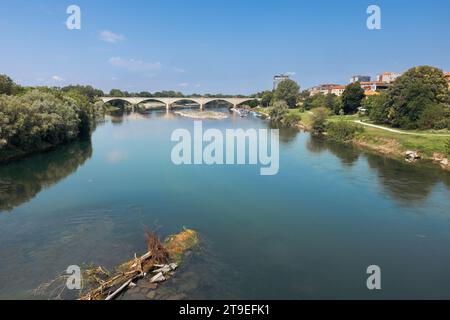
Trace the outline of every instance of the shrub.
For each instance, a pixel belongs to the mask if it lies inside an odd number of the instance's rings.
[[[311,117],[312,126],[312,130],[314,134],[321,134],[325,132],[326,126],[326,121],[329,114],[329,110],[325,108],[321,107],[322,108],[317,108],[313,110]]]
[[[276,101],[272,107],[270,109],[269,114],[272,123],[278,126],[285,127],[289,127],[293,126],[300,120],[300,116],[298,115],[292,114],[289,112],[289,108],[286,102],[282,100],[278,101]]]
[[[364,131],[363,127],[354,123],[349,122],[345,121],[339,121],[335,122],[332,122],[327,125],[327,136],[332,139],[343,142],[347,142],[352,140],[357,134]]]

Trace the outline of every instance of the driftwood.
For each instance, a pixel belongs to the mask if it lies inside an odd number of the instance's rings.
[[[148,252],[141,256],[133,259],[119,266],[115,275],[111,276],[101,267],[85,271],[87,279],[98,285],[86,294],[82,295],[80,300],[112,300],[122,293],[135,281],[144,277],[149,273],[157,274],[150,279],[151,284],[164,281],[173,274],[173,272],[178,266],[185,251],[197,245],[199,240],[196,231],[184,229],[181,233],[170,237],[162,244],[156,235],[148,233],[146,235],[146,240],[148,248]],[[169,260],[176,261],[168,264]],[[106,276],[106,280],[101,278]]]
[[[130,279],[125,283],[118,289],[107,297],[105,300],[112,300],[126,288],[132,283],[133,279]]]

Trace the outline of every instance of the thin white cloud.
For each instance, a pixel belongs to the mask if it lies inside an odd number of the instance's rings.
[[[180,83],[179,86],[182,87],[188,87],[189,85],[189,83]]]
[[[52,76],[52,80],[60,82],[60,81],[64,81],[65,80],[61,77],[57,75],[53,75],[55,76]]]
[[[296,72],[291,72],[293,71],[289,72],[285,72],[285,75],[290,76],[295,76],[296,74]]]
[[[162,65],[158,62],[154,63],[148,63],[141,60],[129,59],[124,59],[120,57],[113,57],[109,59],[109,63],[114,66],[126,69],[132,71],[144,71],[157,70],[161,69]]]
[[[106,30],[100,32],[100,39],[103,41],[111,43],[116,43],[116,42],[125,40],[125,37],[122,35],[113,33],[113,32]]]

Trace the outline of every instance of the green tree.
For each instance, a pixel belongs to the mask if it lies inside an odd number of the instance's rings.
[[[359,82],[355,82],[348,85],[347,86],[343,93],[342,98],[342,107],[343,109],[345,114],[352,114],[356,113],[358,109],[361,105],[362,101],[365,97],[364,91],[361,87],[360,83]]]
[[[109,96],[114,97],[125,97],[128,95],[126,94],[120,90],[118,89],[111,89],[109,95]]]
[[[419,128],[418,120],[427,107],[434,104],[438,104],[446,107],[450,101],[448,86],[442,70],[428,66],[419,66],[409,70],[396,80],[394,84],[388,91],[388,97],[385,105],[387,116],[387,123],[395,127],[410,129]]]
[[[261,97],[261,106],[264,107],[269,107],[270,103],[271,104],[273,97],[273,92],[271,91],[267,91],[263,93]]]
[[[281,101],[281,100],[285,101],[289,108],[295,108],[297,103],[298,95],[299,97],[300,88],[298,84],[294,81],[289,79],[286,79],[279,83],[274,93],[274,99],[277,101]]]
[[[385,105],[387,99],[387,95],[385,93],[381,93],[383,94],[370,96],[363,100],[362,107],[366,109],[369,117],[373,122],[380,124],[385,124],[387,120],[387,113]]]
[[[308,96],[304,101],[303,104],[303,108],[306,110],[311,110],[317,108],[322,108],[320,107],[326,108],[332,111],[336,114],[339,114],[339,110],[342,108],[341,99],[337,96],[334,94],[327,94],[325,95],[321,93],[312,96]]]
[[[332,111],[335,114],[339,114],[339,113],[342,108],[342,103],[341,98],[334,94],[328,94],[325,96],[324,107],[325,107]]]
[[[277,100],[274,104],[269,110],[269,114],[271,122],[277,126],[284,127],[291,127],[295,125],[300,120],[299,116],[297,116],[290,114],[289,109],[289,108],[286,102],[282,100]]]
[[[61,88],[62,91],[67,92],[75,92],[79,94],[88,98],[90,102],[94,102],[97,98],[103,96],[104,94],[102,90],[96,89],[91,86],[71,85],[72,86],[68,86]]]
[[[5,75],[0,75],[0,94],[13,95],[19,93],[19,92],[21,88],[9,77]]]
[[[421,113],[417,123],[418,128],[423,129],[421,130],[434,129],[439,130],[449,128],[450,130],[450,117],[449,115],[450,111],[448,107],[441,104],[432,103],[426,106],[424,110]]]

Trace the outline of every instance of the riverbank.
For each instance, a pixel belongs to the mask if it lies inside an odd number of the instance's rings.
[[[443,133],[432,133],[417,131],[398,131],[391,128],[386,128],[372,125],[366,122],[361,122],[357,116],[332,116],[327,121],[345,121],[358,124],[364,127],[364,130],[358,133],[351,141],[353,145],[387,156],[401,160],[405,160],[408,153],[412,152],[418,155],[418,160],[431,161],[445,170],[450,170],[450,166],[448,162],[448,157],[446,147],[446,143],[450,137]]]
[[[355,115],[349,116],[329,116],[326,122],[345,121],[358,124],[364,126],[364,130],[356,135],[349,143],[361,148],[395,159],[404,161],[407,152],[411,151],[418,154],[421,160],[430,161],[438,165],[443,169],[450,170],[450,165],[446,148],[446,144],[450,137],[450,133],[446,130],[441,132],[431,131],[415,131],[397,130],[374,125],[368,123],[366,118]],[[312,111],[301,112],[297,109],[292,109],[288,112],[293,116],[298,116],[301,120],[295,125],[299,129],[307,131],[312,131]],[[257,110],[262,114],[268,116],[268,112],[260,108]]]

